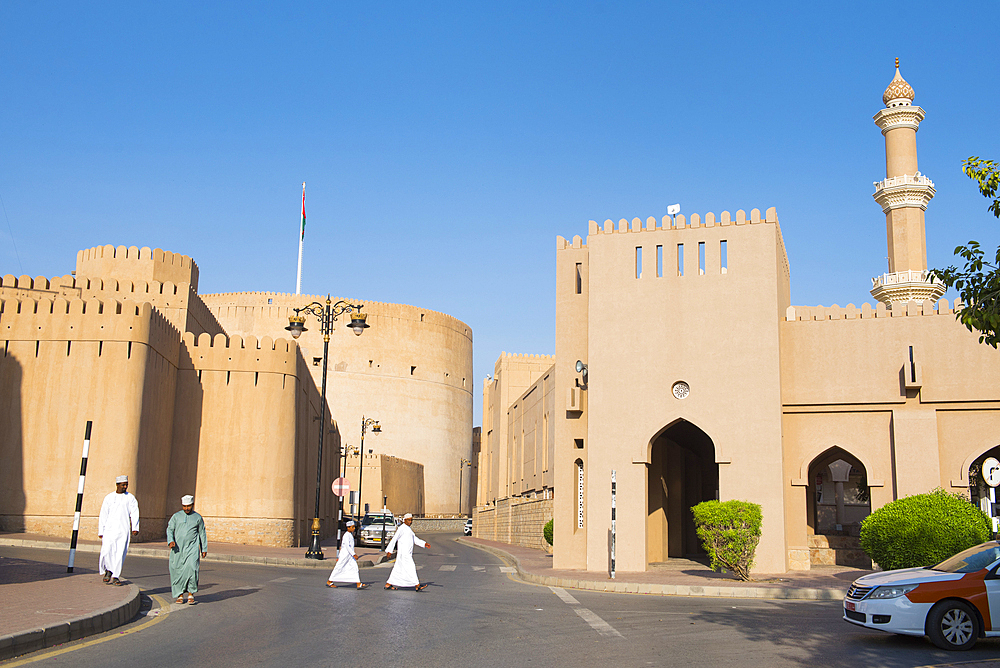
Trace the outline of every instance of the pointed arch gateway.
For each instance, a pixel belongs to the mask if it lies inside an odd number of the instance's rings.
[[[840,446],[832,446],[813,458],[808,467],[807,512],[807,523],[811,534],[830,536],[840,535],[857,537],[860,533],[860,524],[871,512],[871,497],[868,485],[868,471],[861,460]]]
[[[652,439],[647,467],[647,525],[646,529],[647,563],[652,564],[664,562],[671,558],[688,558],[700,556],[704,554],[696,533],[690,508],[703,501],[718,499],[719,475],[715,446],[711,438],[695,424],[682,419],[669,425]]]

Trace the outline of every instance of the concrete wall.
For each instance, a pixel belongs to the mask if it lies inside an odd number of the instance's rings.
[[[386,455],[366,453],[364,459],[364,471],[361,475],[359,465],[360,457],[356,454],[348,454],[345,475],[352,490],[361,490],[361,508],[358,514],[363,514],[363,505],[368,505],[372,511],[386,507],[397,516],[401,516],[407,512],[419,517],[425,515],[425,499],[424,466],[418,463]]]
[[[553,499],[526,499],[517,497],[498,500],[495,505],[487,507],[481,506],[476,508],[473,515],[473,536],[478,538],[541,549],[549,548],[543,537],[543,526],[553,518]]]

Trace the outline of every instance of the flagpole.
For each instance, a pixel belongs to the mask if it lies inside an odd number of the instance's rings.
[[[301,294],[301,288],[302,263],[305,221],[305,182],[303,182],[302,200],[301,227],[298,251],[298,261],[296,287],[296,294]]]

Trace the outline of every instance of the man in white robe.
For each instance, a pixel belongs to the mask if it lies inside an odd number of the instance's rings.
[[[103,582],[120,587],[120,578],[131,537],[139,534],[139,509],[135,497],[127,492],[128,477],[123,475],[116,478],[116,491],[107,495],[102,504],[99,518],[98,535],[102,542],[98,567],[103,573]]]
[[[411,513],[406,513],[403,518],[404,524],[398,527],[392,539],[386,549],[386,555],[390,556],[395,550],[397,554],[396,559],[384,589],[396,589],[400,587],[414,587],[416,592],[426,588],[426,584],[422,585],[419,581],[412,555],[414,544],[427,548],[431,544],[418,538],[410,527],[412,523],[412,517]]]
[[[360,578],[354,539],[355,521],[348,521],[346,525],[347,531],[343,536],[337,562],[326,583],[326,587],[337,588],[336,582],[347,583],[356,583],[356,589],[368,588],[368,584],[361,583]]]

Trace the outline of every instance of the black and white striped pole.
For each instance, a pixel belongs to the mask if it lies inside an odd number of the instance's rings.
[[[612,469],[611,476],[611,553],[610,558],[611,564],[610,575],[611,579],[615,579],[616,539],[616,471]]]
[[[75,555],[77,546],[82,507],[86,473],[92,426],[92,421],[87,420],[86,426],[80,474],[78,486],[78,491],[75,511],[67,572],[71,574],[74,570]]]

